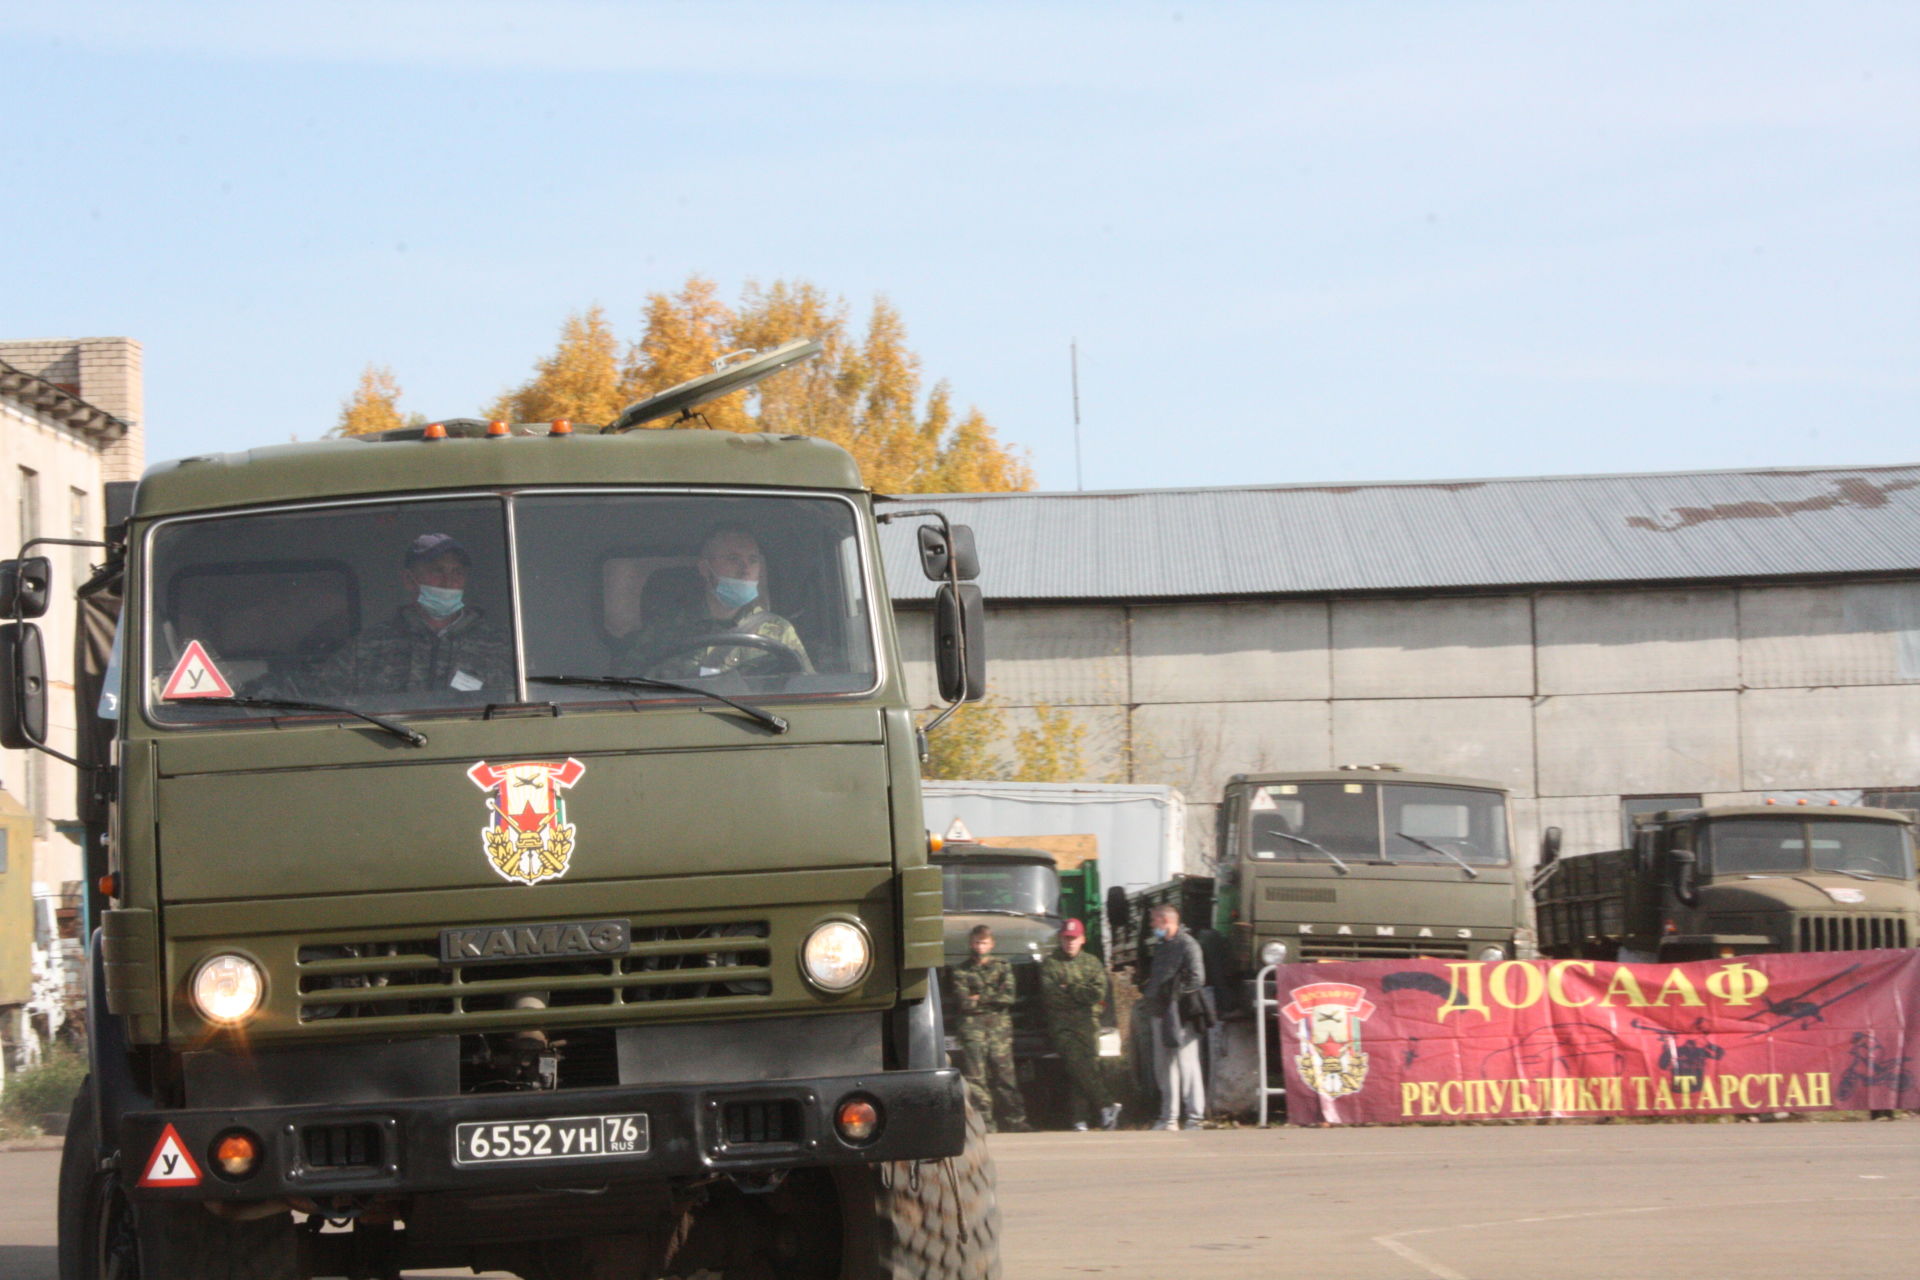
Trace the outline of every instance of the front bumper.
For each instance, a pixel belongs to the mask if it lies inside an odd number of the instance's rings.
[[[261,1199],[604,1184],[611,1181],[759,1172],[809,1166],[943,1158],[960,1154],[964,1145],[964,1087],[958,1070],[945,1068],[748,1084],[653,1086],[442,1097],[360,1105],[131,1112],[121,1123],[121,1175],[130,1193],[141,1198],[244,1201]],[[646,1114],[650,1139],[645,1153],[585,1161],[513,1165],[457,1164],[454,1158],[455,1126],[472,1121],[514,1122],[635,1113]],[[877,1103],[883,1120],[876,1138],[862,1146],[849,1145],[834,1131],[833,1111],[851,1093]],[[263,1153],[254,1173],[234,1180],[217,1171],[212,1152],[219,1139],[238,1128],[255,1136]],[[169,1142],[169,1130],[198,1169],[198,1178],[153,1185],[147,1174]],[[783,1118],[771,1140],[763,1126],[754,1126],[753,1140],[729,1140],[729,1119],[754,1106]],[[315,1162],[315,1130],[352,1135],[353,1164]]]

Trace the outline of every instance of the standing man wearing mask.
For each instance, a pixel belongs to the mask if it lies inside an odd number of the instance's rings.
[[[766,583],[766,566],[757,537],[740,525],[720,525],[705,537],[695,566],[703,589],[697,601],[690,601],[658,618],[642,618],[633,674],[670,678],[709,676],[736,669],[745,674],[771,674],[783,671],[813,670],[798,632],[788,620],[770,611]],[[768,644],[719,642],[701,647],[701,639],[728,635],[753,637]]]
[[[1201,997],[1205,982],[1205,968],[1201,945],[1181,925],[1180,911],[1169,903],[1153,907],[1149,920],[1158,943],[1153,953],[1150,976],[1142,992],[1143,1002],[1153,1020],[1152,1035],[1155,1075],[1160,1093],[1160,1113],[1153,1129],[1202,1128],[1205,1111],[1205,1096],[1199,1044],[1202,1030],[1182,1007]]]
[[[412,540],[403,558],[399,579],[407,600],[386,620],[365,630],[330,656],[315,675],[319,697],[350,700],[385,694],[445,691],[457,695],[511,696],[514,688],[512,643],[505,630],[465,598],[473,557],[457,539],[446,533],[425,533]]]

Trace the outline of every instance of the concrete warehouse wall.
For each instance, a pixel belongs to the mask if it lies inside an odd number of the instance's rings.
[[[1521,855],[1531,861],[1544,824],[1563,827],[1569,852],[1618,847],[1622,796],[1698,792],[1710,803],[1755,800],[1772,793],[1815,793],[1849,799],[1861,789],[1920,787],[1920,580],[1682,590],[1624,589],[1435,598],[1072,606],[989,605],[990,685],[1013,733],[1034,723],[1034,706],[1064,708],[1086,731],[1088,780],[1175,784],[1188,797],[1191,865],[1211,845],[1214,804],[1229,773],[1389,761],[1413,770],[1487,777],[1513,788]],[[933,704],[927,614],[902,609],[902,634],[915,701]]]

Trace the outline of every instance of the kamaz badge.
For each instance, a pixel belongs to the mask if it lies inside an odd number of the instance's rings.
[[[586,771],[583,763],[570,757],[565,762],[525,761],[496,765],[481,761],[470,768],[466,775],[479,787],[491,793],[486,802],[492,818],[482,830],[483,846],[490,865],[506,880],[529,885],[565,876],[576,842],[576,827],[567,821],[566,803],[560,794],[574,785]]]

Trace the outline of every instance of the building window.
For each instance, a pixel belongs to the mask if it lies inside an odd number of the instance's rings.
[[[1920,810],[1920,787],[1912,788],[1868,789],[1863,791],[1860,803],[1867,807],[1912,810]]]
[[[1633,796],[1623,797],[1621,805],[1622,847],[1632,847],[1633,821],[1636,815],[1655,813],[1668,810],[1681,810],[1701,807],[1703,797],[1699,794],[1664,794],[1660,795]]]
[[[87,502],[88,496],[87,491],[71,487],[69,495],[69,528],[67,536],[74,540],[88,540],[89,528]],[[76,589],[90,577],[90,548],[72,546],[69,550],[73,568],[73,579]]]

